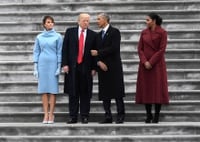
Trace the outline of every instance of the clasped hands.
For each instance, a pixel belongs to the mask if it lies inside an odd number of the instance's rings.
[[[102,61],[98,61],[97,64],[100,68],[101,70],[105,71],[109,70],[108,69],[107,65],[103,62]],[[98,56],[98,51],[96,50],[91,50],[91,55],[94,56]]]
[[[145,68],[148,70],[149,70],[153,67],[152,66],[149,61],[146,61],[144,64]]]

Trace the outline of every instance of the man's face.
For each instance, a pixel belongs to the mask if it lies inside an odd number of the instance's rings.
[[[99,28],[104,28],[105,27],[107,23],[105,18],[102,16],[97,16],[97,24]]]
[[[87,29],[89,25],[90,19],[90,17],[86,15],[82,14],[84,15],[80,15],[78,23],[81,28],[83,29]]]

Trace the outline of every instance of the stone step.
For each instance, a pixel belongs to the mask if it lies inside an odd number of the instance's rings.
[[[196,68],[200,67],[200,59],[166,59],[167,67],[169,69],[198,69]],[[32,71],[33,69],[33,62],[29,61],[0,61],[0,70],[3,71]],[[133,60],[130,59],[126,60],[122,60],[123,65],[123,69],[126,70],[137,70],[138,68],[139,61],[135,59]]]
[[[47,11],[43,11],[27,12],[24,11],[22,12],[15,11],[11,12],[1,12],[0,15],[0,22],[19,21],[27,21],[31,22],[33,21],[37,21],[41,20],[41,15],[49,15],[53,16],[56,20],[56,21],[67,20],[77,21],[77,17],[82,10],[80,11],[62,11],[56,10],[52,12]],[[168,19],[172,18],[171,14],[172,16],[173,14],[173,19],[187,19],[189,16],[189,19],[199,19],[200,17],[200,11],[199,9],[195,9],[193,10],[152,10],[152,12],[160,13],[164,19]],[[145,17],[149,12],[149,10],[130,10],[122,11],[108,10],[104,12],[106,12],[113,18],[111,19],[122,20],[128,20],[126,19],[138,20],[145,19]],[[96,20],[97,15],[102,11],[94,11],[90,10],[88,11],[84,11],[91,14],[91,20]]]
[[[35,4],[42,3],[47,4],[48,2],[48,4],[52,3],[57,4],[57,3],[70,2],[74,2],[74,0],[22,0],[24,1],[20,0],[1,0],[1,3],[8,4],[21,4],[25,3],[30,4],[30,3],[34,4],[35,2]],[[87,0],[87,2],[107,2],[107,0]],[[123,2],[123,0],[111,0],[111,2],[121,2],[119,1]],[[129,2],[135,1],[139,1],[137,0],[125,0],[127,1],[131,1]],[[80,2],[85,2],[85,0],[77,0]],[[144,0],[142,1],[147,1],[145,0]],[[159,1],[161,0],[157,0]]]
[[[98,136],[104,137],[105,136],[109,137],[113,136],[113,137],[122,135],[124,136],[128,136],[128,137],[134,134],[134,136],[143,136],[147,137],[148,136],[152,136],[152,134],[163,136],[181,136],[185,135],[185,136],[189,135],[198,136],[199,134],[199,130],[200,128],[199,123],[189,122],[184,123],[182,122],[175,123],[171,122],[165,122],[158,124],[152,124],[134,123],[126,122],[128,123],[120,124],[100,124],[96,123],[86,124],[77,124],[71,125],[62,123],[58,123],[51,125],[46,125],[38,123],[25,123],[1,124],[0,127],[1,133],[1,137],[6,136],[12,136],[10,137],[19,136],[35,136],[40,137],[45,136],[49,136],[53,137],[54,136],[58,138],[60,138],[56,136],[62,136],[60,137],[67,136],[72,136],[76,137],[75,136],[79,137],[80,136],[84,137],[91,136],[98,134]],[[4,131],[10,131],[10,135],[5,135]]]
[[[194,29],[190,29],[184,30],[186,29],[176,29],[172,30],[170,29],[168,30],[167,31],[168,35],[168,39],[197,39],[195,38],[200,36],[200,30]],[[142,30],[121,30],[121,36],[122,40],[139,40],[140,35],[141,31]],[[5,34],[1,35],[4,37]],[[9,37],[8,35],[8,39],[9,41]]]
[[[41,101],[37,102],[25,102],[19,101],[21,102],[0,102],[0,111],[1,113],[6,112],[4,113],[13,112],[42,112],[43,110]],[[200,106],[200,101],[196,100],[189,100],[185,101],[180,100],[176,101],[173,100],[172,102],[171,100],[169,105],[162,105],[162,110],[165,111],[198,111]],[[136,102],[133,100],[134,99],[127,101],[126,97],[124,103],[125,103],[125,107],[126,111],[143,111],[144,109],[144,105],[139,105],[134,103]],[[68,105],[69,107],[68,99],[67,99],[62,102],[57,101],[56,104],[55,112],[68,112]],[[91,101],[90,111],[93,112],[102,112],[103,110],[103,106],[102,101]],[[116,105],[114,101],[112,101],[111,105],[111,109],[112,111],[116,111]]]
[[[128,141],[151,142],[174,142],[199,142],[199,140],[200,136],[196,135],[163,135],[165,136],[159,135],[150,135],[146,136],[136,135],[120,135],[114,136],[112,135],[108,136],[91,135],[87,136],[0,136],[0,140],[4,141],[5,140],[11,142],[20,142],[24,141],[29,142],[42,142],[46,141],[51,142],[64,142],[68,141],[73,142],[100,142],[104,141],[109,142],[121,142]]]
[[[168,59],[200,59],[200,49],[175,49],[169,48],[167,47],[165,56],[167,60]],[[124,59],[138,59],[138,52],[135,48],[134,50],[133,47],[129,49],[127,49],[127,46],[125,50],[122,46],[121,51],[121,58]],[[2,58],[4,58],[3,55]],[[0,53],[1,55],[1,51]]]
[[[169,69],[197,69],[200,65],[200,60],[198,59],[166,59],[167,67]],[[124,60],[122,61],[123,65],[123,69],[126,70],[134,70],[138,69],[138,60],[131,60],[127,59],[129,60]]]
[[[0,41],[26,41],[31,39],[34,40],[37,35],[38,33],[39,35],[40,31],[23,31],[25,32],[20,31],[18,32],[0,32]],[[200,36],[200,30],[196,29],[189,29],[185,30],[179,29],[175,29],[177,30],[168,30],[168,39],[195,39],[195,38]],[[139,35],[140,37],[141,30],[121,30],[121,39],[124,40],[139,40]],[[61,30],[63,31],[56,31],[64,35],[65,31],[64,31],[65,29]],[[98,30],[94,29],[94,30],[98,32]]]
[[[25,11],[29,12],[38,11],[52,11],[57,10],[69,12],[70,11],[84,11],[93,10],[100,11],[109,9],[112,4],[112,9],[114,9],[118,11],[129,10],[148,10],[146,9],[153,10],[164,10],[162,9],[175,10],[180,9],[185,10],[189,10],[198,9],[200,6],[200,2],[198,1],[180,1],[154,1],[150,2],[146,1],[137,1],[129,2],[131,1],[125,2],[127,1],[119,2],[115,1],[109,2],[101,2],[103,1],[95,2],[90,2],[86,1],[88,2],[78,2],[50,3],[37,3],[9,4],[0,4],[0,12],[9,11]]]
[[[1,79],[0,77],[0,81],[27,81],[27,80],[31,81],[35,81],[36,79],[33,75],[33,71],[1,71],[0,73]],[[168,78],[169,80],[173,79],[180,80],[186,79],[184,80],[196,79],[200,79],[200,69],[187,69],[189,70],[181,69],[169,69],[167,70],[168,76]],[[137,76],[138,70],[128,71],[129,70],[124,70],[124,80],[136,80],[137,78]],[[58,80],[63,81],[64,79],[64,75],[62,72]],[[98,75],[94,76],[94,80],[97,80],[97,76]]]
[[[3,92],[27,92],[31,91],[32,92],[36,92],[37,90],[37,81],[11,81],[7,82],[5,81],[3,82],[4,81],[0,82],[0,90]],[[200,90],[200,85],[199,87],[200,80],[196,80],[198,79],[194,80],[168,80],[168,86],[169,90]],[[136,87],[136,80],[125,80],[125,89],[127,92],[134,91]],[[94,83],[93,88],[94,90],[98,90],[98,85],[97,81],[93,81]],[[59,85],[59,90],[62,91],[63,91],[63,82],[60,82]]]
[[[25,22],[21,21],[14,21],[6,22],[4,21],[0,22],[1,32],[19,31],[19,28],[21,32],[30,31],[42,31],[43,29],[42,24],[41,26],[42,21],[41,20],[37,20],[35,21],[30,22],[28,21]],[[183,19],[185,20],[179,19],[164,19],[163,26],[167,31],[170,30],[176,30],[178,26],[178,28],[183,30],[188,29],[188,25],[194,29],[199,29],[199,25],[200,21],[199,19]],[[119,20],[111,19],[111,23],[112,25],[117,27],[121,30],[141,30],[145,28],[146,26],[145,22],[145,18],[142,18],[142,20]],[[65,31],[66,28],[69,27],[75,26],[77,24],[77,20],[72,21],[68,20],[64,21],[55,19],[56,20],[55,29],[58,31]],[[98,29],[95,19],[90,22],[90,28],[93,29]]]
[[[0,112],[0,119],[1,123],[28,123],[33,122],[33,123],[37,122],[38,123],[42,122],[43,117],[44,113],[42,112]],[[199,122],[199,119],[200,115],[199,111],[167,111],[161,110],[160,117],[160,122]],[[126,115],[125,122],[143,122],[143,124],[146,117],[145,110],[141,111],[136,111],[132,110],[134,111],[126,111]],[[91,110],[90,115],[89,122],[100,122],[104,117],[104,111],[100,112],[101,111],[96,112],[92,112]],[[68,120],[69,116],[68,112],[55,112],[55,122],[64,122],[64,123]],[[116,119],[116,110],[112,112],[114,122]]]
[[[0,51],[31,51],[33,50],[34,42],[32,38],[31,40],[25,41],[0,41]],[[168,39],[168,42],[167,49],[200,49],[200,40],[198,39]],[[133,41],[127,40],[122,40],[121,43],[121,49],[124,50],[128,50],[132,49],[133,50],[137,50],[138,40],[131,40]]]
[[[166,59],[199,59],[200,57],[200,49],[175,49],[167,48],[166,51],[166,56],[165,54]],[[14,51],[0,51],[0,61],[13,61],[14,58],[15,60],[16,61],[32,61],[33,59],[33,50],[29,51],[17,51],[12,50]],[[124,59],[138,59],[138,53],[136,49],[132,49],[132,48],[124,50],[123,46],[121,49],[121,58]]]
[[[41,100],[41,95],[36,93],[36,91],[22,92],[13,92],[7,91],[9,92],[0,92],[0,100],[3,102],[21,102],[19,101],[26,102],[40,102]],[[185,101],[190,100],[200,100],[200,90],[187,90],[181,89],[183,90],[169,90],[169,96],[171,101],[176,100],[174,101],[179,100]],[[135,100],[135,90],[131,91],[126,91],[126,97],[124,97],[124,100],[128,100],[127,101],[131,100]],[[60,93],[61,94],[58,94],[56,98],[57,102],[64,102],[68,101],[68,94],[64,94]],[[98,92],[97,90],[93,90],[92,102],[93,101],[98,101]]]

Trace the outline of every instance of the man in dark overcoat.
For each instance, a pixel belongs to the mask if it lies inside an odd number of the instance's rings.
[[[95,70],[96,62],[94,61],[94,57],[91,56],[90,50],[94,48],[95,47],[96,33],[88,28],[89,25],[90,15],[86,13],[81,13],[78,18],[78,26],[70,28],[67,29],[64,38],[62,53],[62,64],[63,70],[65,73],[65,75],[64,92],[69,94],[69,115],[70,117],[67,123],[71,124],[72,123],[77,123],[78,118],[79,106],[80,108],[81,123],[88,123],[88,120],[90,108],[90,102],[92,95],[92,84],[93,84],[92,80],[94,73],[95,75]]]
[[[112,123],[113,119],[112,120],[112,115],[110,107],[111,105],[111,99],[115,99],[116,104],[117,108],[117,116],[116,123],[124,123],[125,111],[123,97],[125,96],[124,85],[122,64],[120,54],[120,42],[121,38],[120,31],[116,28],[112,27],[109,23],[110,19],[108,15],[106,13],[102,13],[97,16],[97,22],[98,26],[103,30],[97,35],[97,42],[96,50],[91,50],[91,54],[97,58],[98,71],[99,91],[99,100],[103,100],[103,104],[105,112],[105,117],[102,123]]]

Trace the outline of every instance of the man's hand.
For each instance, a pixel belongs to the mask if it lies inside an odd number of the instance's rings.
[[[68,75],[69,71],[69,67],[67,66],[63,66],[63,70],[65,74],[66,72]]]
[[[98,55],[98,51],[96,50],[91,50],[91,55],[93,56],[97,56]]]
[[[98,61],[97,65],[104,71],[107,71],[108,69],[107,65],[101,61]]]
[[[95,76],[96,75],[96,71],[94,70],[92,70],[91,73],[92,76]]]

